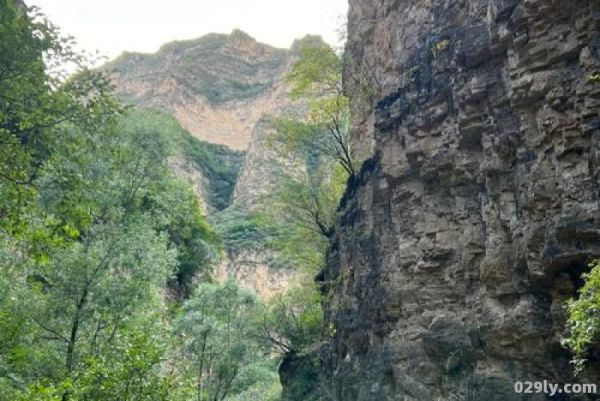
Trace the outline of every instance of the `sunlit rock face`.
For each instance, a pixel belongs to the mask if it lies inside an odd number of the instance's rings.
[[[260,43],[241,31],[235,30],[230,35],[220,34],[210,34],[194,40],[173,42],[165,45],[155,54],[126,53],[105,67],[110,74],[122,98],[137,105],[169,111],[177,118],[181,125],[199,139],[213,143],[226,145],[233,149],[245,151],[251,145],[253,127],[266,115],[274,115],[291,104],[287,86],[283,84],[283,78],[289,71],[296,54],[293,50],[279,49]]]
[[[288,289],[294,278],[299,273],[289,269],[273,266],[271,260],[274,255],[272,252],[261,249],[244,249],[234,252],[229,252],[225,254],[215,276],[218,281],[223,282],[229,279],[233,279],[242,286],[252,289],[260,299],[267,300],[275,295],[284,293]]]
[[[360,93],[353,77],[369,75],[375,83],[372,107],[364,107],[364,99],[354,96],[356,146],[371,156],[343,200],[337,230],[323,277],[334,295],[326,307],[328,344],[320,349],[333,398],[340,401],[527,400],[592,400],[595,396],[515,394],[514,381],[572,382],[570,355],[560,344],[565,322],[564,303],[582,283],[578,278],[589,260],[600,256],[600,83],[594,77],[600,69],[600,9],[597,1],[509,0],[350,0],[348,32],[346,84],[349,94]],[[598,350],[590,354],[590,367],[576,382],[600,383]]]
[[[280,157],[274,149],[268,145],[267,137],[272,129],[268,123],[269,116],[296,115],[306,112],[306,101],[290,98],[291,88],[285,79],[298,58],[301,47],[306,44],[323,44],[320,37],[308,36],[295,42],[290,49],[278,49],[256,41],[242,31],[234,30],[230,35],[220,34],[210,34],[194,40],[173,42],[165,45],[155,54],[126,53],[102,68],[111,78],[121,99],[137,106],[167,111],[173,115],[183,127],[200,140],[225,145],[232,149],[247,152],[246,162],[243,166],[232,199],[251,208],[264,201],[264,195],[270,193],[282,171],[289,172],[299,167],[295,161]]]
[[[155,54],[126,53],[102,68],[112,77],[118,95],[125,101],[144,108],[150,108],[170,112],[196,139],[226,146],[234,150],[245,152],[245,157],[230,201],[232,206],[250,213],[270,206],[269,198],[273,193],[281,174],[302,174],[303,170],[299,162],[280,155],[268,142],[268,136],[272,130],[268,120],[271,116],[298,115],[306,112],[306,101],[290,99],[291,86],[285,80],[299,56],[300,48],[306,44],[323,44],[320,37],[308,36],[295,42],[290,49],[278,49],[258,42],[243,32],[236,30],[229,34],[210,34],[194,40],[174,42],[165,45]],[[258,247],[239,250],[227,250],[222,257],[222,263],[215,270],[216,279],[235,278],[239,283],[252,289],[261,297],[267,298],[286,289],[296,274],[293,270],[272,266],[275,254]],[[178,156],[170,161],[170,167],[175,175],[189,182],[197,196],[202,200],[203,212],[211,216],[223,208],[211,205],[210,178],[190,161]]]
[[[241,31],[234,31],[231,35],[211,34],[194,40],[174,42],[165,45],[155,54],[126,53],[107,66],[120,94],[124,99],[145,107],[152,107],[166,110],[172,113],[185,128],[198,138],[209,142],[226,145],[237,150],[246,150],[250,142],[253,127],[263,114],[271,112],[277,105],[272,97],[274,84],[279,80],[287,65],[288,52],[259,43]]]

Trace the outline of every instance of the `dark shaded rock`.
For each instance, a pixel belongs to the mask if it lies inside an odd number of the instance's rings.
[[[346,76],[375,74],[372,106],[366,107],[354,80],[346,79],[346,91],[354,96],[356,152],[370,156],[344,197],[326,268],[319,278],[330,292],[325,305],[326,323],[337,329],[320,354],[329,385],[338,401],[594,400],[592,395],[529,396],[514,393],[514,381],[532,381],[600,383],[599,361],[592,361],[581,377],[573,378],[569,352],[559,344],[565,333],[565,301],[576,293],[589,260],[600,257],[600,85],[589,77],[600,71],[598,2],[590,0],[556,1],[552,0],[396,1],[350,0]]]
[[[463,60],[461,60],[467,68],[473,68],[478,66],[485,62],[491,55],[491,44],[488,24],[483,23],[471,26],[466,29],[462,38],[461,45],[459,52],[459,57]]]
[[[320,401],[325,399],[322,395],[322,379],[317,358],[313,355],[300,355],[291,353],[286,354],[279,368],[279,374],[281,383],[283,388],[282,393],[282,401]]]
[[[425,352],[433,358],[444,363],[442,367],[447,374],[455,374],[465,370],[472,370],[473,356],[474,350],[469,336],[463,325],[459,322],[443,317],[439,317],[434,320],[425,334],[423,340],[423,345]]]

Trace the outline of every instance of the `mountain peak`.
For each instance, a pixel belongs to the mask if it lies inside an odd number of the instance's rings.
[[[251,36],[245,32],[239,29],[234,29],[228,36],[227,46],[231,48],[232,50],[240,54],[246,54],[250,55],[261,54],[265,52],[273,51],[276,49],[269,45],[259,42]]]
[[[308,34],[303,37],[295,40],[292,44],[291,49],[293,51],[303,46],[309,45],[312,46],[329,46],[320,35],[314,35]]]
[[[245,32],[237,28],[233,30],[229,36],[231,40],[241,40],[253,42],[257,41],[251,36]]]
[[[140,54],[126,53],[102,68],[110,74],[116,86],[118,95],[127,102],[140,106],[170,111],[184,127],[198,138],[240,150],[248,149],[254,126],[263,114],[272,114],[287,102],[287,96],[277,83],[282,81],[293,59],[289,50],[276,48],[259,42],[239,28],[228,34],[218,33],[208,34],[196,39],[171,42],[162,46],[158,52],[153,54]]]

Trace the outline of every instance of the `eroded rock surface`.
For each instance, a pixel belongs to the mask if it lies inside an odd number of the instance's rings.
[[[324,44],[320,37],[308,35],[294,42],[290,49],[278,49],[259,42],[237,29],[229,34],[209,34],[197,39],[173,42],[165,45],[155,54],[126,53],[102,68],[110,74],[120,98],[139,107],[163,110],[172,114],[182,126],[198,139],[247,152],[231,198],[232,205],[211,205],[211,195],[218,183],[211,187],[211,178],[193,163],[181,157],[171,160],[170,166],[175,175],[190,183],[197,196],[202,200],[204,214],[212,215],[229,206],[251,213],[259,211],[260,207],[270,207],[269,200],[282,174],[302,174],[304,170],[299,162],[282,156],[268,144],[268,136],[272,129],[268,121],[269,117],[306,113],[306,100],[290,99],[291,87],[285,78],[297,60],[303,44]],[[222,263],[216,270],[216,278],[222,280],[230,277],[253,290],[262,297],[268,297],[286,289],[297,273],[290,269],[273,266],[273,251],[253,248],[249,249],[229,249],[223,254]]]
[[[270,114],[288,99],[278,93],[276,84],[286,72],[289,62],[289,51],[282,49],[277,49],[258,42],[243,32],[236,30],[231,35],[210,34],[194,40],[173,42],[165,45],[155,54],[125,53],[104,68],[109,71],[121,97],[125,100],[144,107],[150,107],[168,111],[174,115],[183,127],[199,139],[214,143],[226,145],[237,150],[246,150],[250,142],[252,129],[264,114]]]
[[[175,177],[189,184],[194,194],[200,201],[201,214],[206,215],[209,213],[210,201],[207,191],[209,184],[207,179],[195,165],[182,157],[171,157],[168,161],[169,169]]]
[[[572,382],[570,355],[560,344],[565,322],[564,304],[581,284],[579,276],[590,259],[600,256],[600,82],[593,77],[600,71],[600,2],[587,0],[452,0],[350,0],[347,89],[356,93],[352,77],[371,73],[377,85],[374,105],[356,118],[357,144],[372,155],[344,199],[324,278],[334,296],[326,306],[329,343],[321,352],[332,390],[339,401],[526,400],[592,400],[595,396],[515,394],[514,381]],[[592,354],[588,370],[576,381],[600,384],[600,363]]]
[[[272,251],[261,249],[244,249],[240,250],[227,252],[222,255],[222,261],[216,273],[216,279],[221,282],[232,279],[244,287],[252,289],[258,296],[261,300],[267,300],[275,295],[284,293],[288,289],[290,284],[300,273],[292,269],[274,266],[272,262],[274,255]]]

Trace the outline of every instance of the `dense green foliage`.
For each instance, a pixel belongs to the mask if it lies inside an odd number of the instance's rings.
[[[147,177],[151,182],[151,189],[140,205],[143,209],[154,210],[153,214],[160,229],[168,233],[169,239],[177,246],[179,263],[174,281],[170,281],[182,296],[189,295],[193,277],[199,274],[199,267],[209,265],[219,257],[220,249],[217,245],[220,240],[201,215],[198,200],[185,183],[179,182],[170,178]],[[124,133],[131,131],[140,133],[147,143],[148,165],[162,159],[163,177],[166,173],[166,158],[181,154],[181,139],[190,137],[172,117],[152,111],[132,110],[120,122],[118,129],[120,133],[117,140],[136,153],[146,148],[140,143],[125,143]],[[160,143],[152,142],[152,135],[161,139]],[[156,153],[159,148],[164,149],[162,154]],[[209,271],[204,271],[204,278],[208,277]]]
[[[7,232],[16,233],[27,229],[23,211],[28,208],[36,195],[31,183],[38,177],[40,169],[57,147],[62,147],[66,153],[79,144],[60,141],[62,128],[67,122],[88,132],[97,132],[111,125],[122,109],[109,93],[111,85],[99,74],[85,71],[61,84],[61,71],[59,65],[66,64],[82,65],[86,59],[71,52],[72,40],[60,36],[55,28],[34,9],[30,11],[32,18],[28,17],[22,7],[17,7],[13,0],[0,0],[0,7],[0,122],[0,174],[3,184],[0,190],[0,195],[4,201],[0,206],[0,227]],[[79,141],[88,140],[83,135]]]
[[[147,350],[155,349],[158,354],[165,347],[159,343],[169,337],[167,329],[156,326],[161,314],[166,316],[164,301],[167,281],[175,274],[180,286],[187,286],[199,269],[206,268],[218,252],[218,241],[200,215],[197,201],[185,186],[171,178],[166,167],[169,145],[168,138],[149,121],[140,121],[126,116],[110,135],[90,135],[90,144],[81,143],[69,153],[58,152],[52,155],[40,169],[33,187],[36,192],[35,207],[28,211],[28,227],[36,228],[19,236],[2,236],[2,295],[11,301],[1,303],[12,346],[2,360],[13,379],[3,382],[5,395],[23,392],[25,399],[44,399],[53,393],[60,394],[61,399],[158,399],[167,379],[160,374],[162,359]],[[73,140],[84,134],[67,125],[62,139]],[[39,232],[55,232],[58,225],[60,234],[53,234],[39,244]],[[100,391],[92,384],[99,380],[104,384]],[[33,385],[22,388],[20,383]]]
[[[235,205],[216,214],[212,218],[215,230],[219,233],[225,244],[227,249],[234,252],[244,249],[257,249],[257,250],[269,248],[272,244],[281,234],[284,228],[275,220],[270,218],[263,213],[249,211],[239,206]]]
[[[173,346],[166,295],[170,279],[177,276],[180,285],[191,285],[191,277],[208,268],[219,251],[219,240],[200,215],[198,202],[187,187],[170,176],[166,161],[175,148],[170,133],[159,120],[124,110],[112,95],[104,76],[84,70],[63,83],[49,70],[55,64],[81,61],[70,49],[70,42],[59,37],[55,28],[40,15],[4,0],[0,4],[2,58],[0,68],[1,127],[0,196],[0,400],[170,400],[178,376],[165,370],[164,360]]]
[[[192,367],[187,369],[184,376],[193,383],[196,390],[196,399],[218,401],[226,399],[228,395],[238,395],[255,389],[256,385],[272,387],[272,378],[273,366],[265,366],[267,359],[263,356],[267,349],[261,349],[260,344],[254,338],[256,314],[259,312],[257,300],[253,294],[236,286],[231,280],[221,285],[209,284],[200,285],[193,297],[184,304],[182,317],[177,322],[177,330],[181,338],[181,348],[184,360]],[[278,395],[276,386],[268,398],[263,393],[260,399],[268,399]]]
[[[586,356],[590,351],[591,347],[598,344],[600,333],[600,261],[596,261],[590,264],[591,271],[583,275],[585,282],[584,286],[580,290],[577,298],[569,301],[567,306],[569,314],[569,319],[568,324],[570,335],[564,342],[573,352],[575,357],[573,361],[576,373],[580,373],[584,369],[586,362]]]
[[[265,211],[253,213],[231,206],[231,195],[245,154],[195,140],[169,116],[159,112],[124,107],[114,98],[109,81],[100,73],[85,69],[85,59],[72,51],[72,40],[60,37],[56,28],[34,9],[27,10],[12,0],[0,0],[0,271],[0,401],[275,401],[281,397],[276,367],[284,355],[302,355],[318,339],[322,326],[321,296],[312,278],[322,267],[337,204],[348,175],[347,165],[320,151],[315,135],[301,142],[288,141],[289,149],[307,162],[305,177],[284,177]],[[213,284],[211,270],[218,261],[224,244],[230,252],[247,248],[272,250],[278,264],[303,271],[301,279],[286,293],[264,302],[232,282]],[[168,170],[173,157],[194,162],[209,182],[209,205],[218,212],[213,216],[214,231],[202,215],[199,201],[185,182],[178,181]],[[69,77],[59,69],[66,64],[78,66],[78,73]]]
[[[236,151],[224,146],[197,140],[187,133],[180,136],[180,144],[182,151],[186,158],[194,163],[208,180],[209,198],[210,205],[217,210],[222,210],[226,208],[230,205],[235,185],[245,158],[245,152]]]

